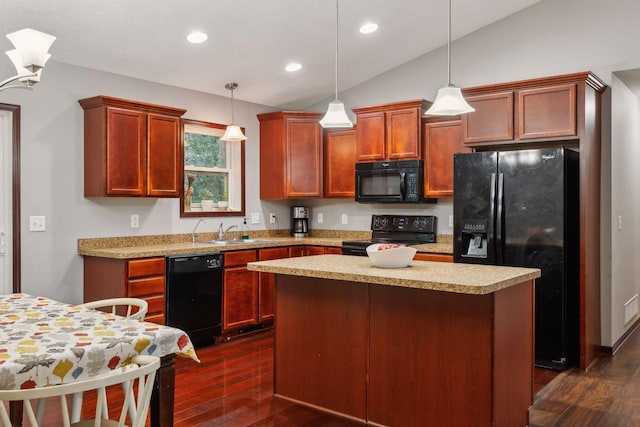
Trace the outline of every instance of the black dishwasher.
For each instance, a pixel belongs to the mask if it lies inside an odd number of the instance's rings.
[[[214,343],[216,337],[221,336],[223,275],[224,255],[219,252],[170,256],[166,258],[167,277],[166,290],[166,324],[186,331],[195,346]]]

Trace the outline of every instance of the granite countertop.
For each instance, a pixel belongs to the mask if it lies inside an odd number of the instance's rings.
[[[190,235],[183,237],[179,235],[162,235],[155,238],[106,238],[78,239],[78,254],[82,256],[90,256],[107,258],[126,259],[220,251],[220,252],[237,250],[266,248],[284,246],[306,245],[329,246],[340,247],[343,240],[352,240],[354,237],[310,237],[296,238],[287,236],[273,237],[265,237],[255,236],[255,242],[223,245],[202,241],[194,243],[189,242]],[[416,245],[416,249],[420,252],[447,254],[452,254],[452,243],[439,243]],[[208,238],[213,239],[213,233],[210,237],[203,234],[201,238]]]
[[[389,269],[374,267],[368,257],[363,257],[340,255],[318,255],[306,257],[254,262],[248,264],[248,270],[289,275],[375,284],[468,294],[487,294],[540,277],[540,269],[492,266],[486,265],[417,261],[413,260],[407,268]]]

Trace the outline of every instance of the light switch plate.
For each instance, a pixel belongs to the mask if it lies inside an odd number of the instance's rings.
[[[35,231],[39,232],[46,231],[46,217],[44,216],[30,216],[29,219],[29,231]]]
[[[323,213],[317,213],[317,223],[319,224],[323,223]]]
[[[255,212],[251,213],[251,223],[254,224],[259,224],[260,222],[260,215],[258,212]]]
[[[341,223],[344,225],[348,223],[348,215],[346,213],[341,215]]]

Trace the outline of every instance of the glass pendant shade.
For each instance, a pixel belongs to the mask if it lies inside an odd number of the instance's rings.
[[[223,136],[220,139],[224,141],[243,141],[247,139],[238,125],[228,125]]]
[[[32,29],[26,28],[7,35],[7,37],[13,44],[20,57],[21,68],[25,68],[33,73],[42,68],[51,56],[48,51],[56,37]]]
[[[42,68],[38,69],[35,73],[32,72],[28,69],[22,66],[21,57],[19,52],[16,49],[6,52],[7,56],[9,57],[17,71],[18,76],[25,76],[19,78],[19,81],[30,87],[34,85],[40,81],[40,76],[42,72]]]
[[[425,112],[426,115],[447,116],[453,116],[472,112],[476,110],[467,103],[462,94],[461,89],[452,85],[450,85],[439,89],[435,100],[431,107]]]
[[[324,128],[344,128],[353,127],[353,124],[348,117],[345,110],[344,104],[337,99],[329,103],[328,109],[324,117],[320,121],[320,125]]]

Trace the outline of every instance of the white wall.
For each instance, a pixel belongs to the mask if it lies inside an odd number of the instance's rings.
[[[640,169],[637,164],[640,157],[640,99],[619,79],[614,75],[612,81],[612,119],[611,134],[613,143],[611,147],[611,161],[615,166],[611,171],[611,214],[612,218],[610,232],[612,236],[611,253],[612,257],[611,280],[614,285],[609,295],[603,292],[603,300],[610,304],[608,308],[610,312],[611,326],[609,333],[612,337],[619,337],[625,332],[624,317],[624,303],[640,292],[640,264],[636,261],[640,259],[640,222]]]

